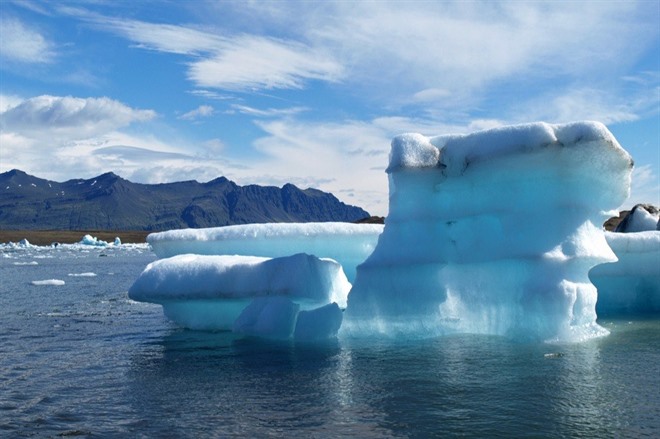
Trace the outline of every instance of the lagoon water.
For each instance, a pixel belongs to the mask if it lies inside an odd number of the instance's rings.
[[[160,306],[133,302],[127,298],[127,289],[154,256],[147,248],[97,249],[0,249],[0,437],[175,437],[179,438],[234,437],[590,437],[660,437],[660,318],[599,321],[612,332],[609,336],[579,344],[554,344],[520,343],[500,337],[465,335],[410,342],[340,340],[326,344],[306,345],[239,338],[227,333],[196,332],[177,328],[164,317]],[[31,283],[54,279],[62,282]]]

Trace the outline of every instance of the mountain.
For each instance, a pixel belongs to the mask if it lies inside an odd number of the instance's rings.
[[[190,227],[195,228],[221,226],[235,224],[276,222],[355,221],[370,216],[363,209],[340,202],[334,195],[314,189],[302,190],[291,184],[286,184],[282,188],[256,185],[240,186],[223,177],[204,183],[190,181],[162,184],[139,184],[128,181],[111,172],[89,179],[74,179],[62,183],[36,178],[18,169],[0,174],[0,229],[11,230],[138,230],[155,231]]]

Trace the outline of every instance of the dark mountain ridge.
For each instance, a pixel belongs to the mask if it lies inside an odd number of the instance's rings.
[[[240,186],[224,177],[204,183],[193,181],[157,184],[145,184],[133,183],[111,172],[89,179],[74,179],[61,183],[38,178],[19,170],[11,170],[0,175],[0,229],[11,230],[136,230],[155,231],[189,227],[198,228],[250,223],[283,222],[339,221],[353,222],[369,216],[363,209],[340,202],[334,195],[315,189],[300,189],[289,183],[282,187],[250,185]]]

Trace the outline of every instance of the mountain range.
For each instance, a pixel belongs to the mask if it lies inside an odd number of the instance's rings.
[[[0,174],[0,229],[9,230],[133,230],[156,231],[183,228],[198,228],[250,223],[283,222],[341,221],[352,222],[369,217],[369,213],[361,208],[344,204],[333,195],[316,189],[300,189],[290,183],[279,187],[252,185],[240,186],[224,177],[204,183],[189,181],[160,184],[142,184],[130,182],[111,172],[89,179],[74,179],[61,183],[38,178],[19,170],[13,170]]]

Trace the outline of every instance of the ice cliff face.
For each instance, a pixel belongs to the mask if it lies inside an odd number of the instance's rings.
[[[545,340],[578,340],[606,333],[596,323],[595,307],[597,294],[587,275],[592,266],[616,259],[606,241],[600,225],[628,196],[633,161],[604,125],[594,122],[559,125],[539,123],[507,127],[470,134],[427,137],[417,134],[402,135],[393,140],[389,166],[390,208],[384,230],[372,255],[358,268],[340,333],[346,335],[376,335],[422,337],[458,332],[484,333]],[[556,209],[561,215],[546,215]]]

